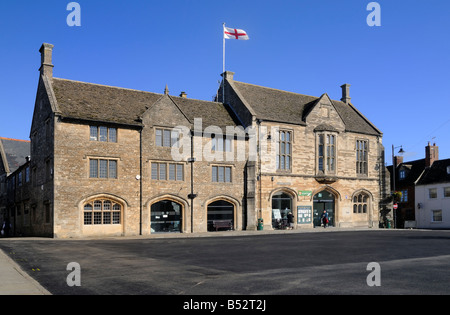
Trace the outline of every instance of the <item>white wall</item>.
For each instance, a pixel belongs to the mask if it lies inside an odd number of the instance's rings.
[[[450,229],[450,197],[444,197],[444,187],[450,187],[450,182],[444,183],[425,185],[419,185],[415,187],[415,199],[416,203],[415,208],[416,228],[445,229]],[[442,222],[433,222],[433,210],[442,210]],[[437,198],[429,198],[429,189],[436,188],[437,192]],[[420,204],[420,210],[418,205],[418,204]]]

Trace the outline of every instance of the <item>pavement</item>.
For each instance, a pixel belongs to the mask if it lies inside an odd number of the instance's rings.
[[[0,250],[0,295],[52,295],[36,281],[24,271],[21,269],[19,265],[10,258],[7,254]]]
[[[29,275],[6,253],[0,249],[0,295],[50,295],[52,294],[48,291]],[[349,231],[362,230],[373,230],[368,228],[355,229],[337,228],[330,227],[325,229],[321,228],[307,229],[283,230],[271,231],[267,230],[261,231],[231,231],[199,233],[192,234],[188,233],[155,234],[146,236],[124,237],[116,237],[119,239],[148,239],[171,238],[212,237],[235,236],[254,236],[257,234],[281,234],[300,233]],[[37,238],[8,238],[2,240],[23,240],[44,239],[36,237]]]

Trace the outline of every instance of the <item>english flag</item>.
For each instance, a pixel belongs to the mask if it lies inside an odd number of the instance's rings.
[[[224,28],[224,38],[227,39],[250,40],[249,39],[249,37],[245,31],[240,29],[236,29],[225,27]]]

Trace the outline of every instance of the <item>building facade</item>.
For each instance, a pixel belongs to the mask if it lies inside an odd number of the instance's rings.
[[[418,180],[415,187],[415,192],[416,202],[415,210],[416,228],[438,229],[450,229],[450,159],[446,159],[444,160],[435,161],[431,166],[426,168]]]
[[[191,99],[183,92],[178,96],[169,95],[168,87],[160,94],[63,79],[53,77],[52,44],[43,44],[41,48],[41,68],[31,130],[31,158],[28,165],[31,175],[26,202],[31,216],[21,230],[23,235],[39,235],[55,237],[74,237],[108,235],[143,235],[172,232],[192,233],[212,231],[225,228],[255,230],[260,221],[266,229],[284,228],[287,213],[293,213],[296,228],[310,228],[320,225],[319,216],[325,209],[330,217],[330,225],[341,227],[363,226],[378,227],[380,216],[380,201],[384,196],[382,172],[384,157],[381,132],[350,103],[349,85],[342,85],[343,95],[341,101],[331,100],[327,94],[315,97],[277,90],[235,81],[232,71],[223,73],[223,88],[218,91],[216,101],[210,102]]]

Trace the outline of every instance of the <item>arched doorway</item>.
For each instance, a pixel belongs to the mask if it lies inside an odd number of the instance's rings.
[[[272,197],[272,227],[275,229],[281,229],[287,226],[287,216],[289,212],[292,212],[292,197],[288,194],[282,191],[275,193]]]
[[[331,193],[326,190],[324,190],[314,195],[313,202],[314,206],[313,207],[313,219],[314,227],[321,226],[321,217],[325,209],[328,213],[329,221],[328,226],[335,226],[335,196]]]
[[[229,223],[229,225],[233,229],[235,225],[234,218],[234,214],[235,208],[234,204],[229,202],[225,200],[218,200],[211,203],[207,205],[207,231],[215,231],[217,230],[214,224],[214,221],[223,221],[222,223],[224,227],[220,229],[225,229],[229,228],[226,223]]]
[[[174,201],[170,200],[161,200],[151,205],[151,233],[166,232],[182,232],[182,205]]]

